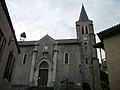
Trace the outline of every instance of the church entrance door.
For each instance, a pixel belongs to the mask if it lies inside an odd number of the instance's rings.
[[[49,66],[47,62],[45,61],[44,61],[39,65],[38,78],[38,86],[47,86],[48,78],[48,72]]]
[[[48,69],[39,69],[38,82],[38,86],[47,86],[48,76]]]

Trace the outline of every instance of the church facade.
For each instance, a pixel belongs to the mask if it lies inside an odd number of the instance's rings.
[[[93,48],[93,46],[96,42],[95,41],[95,36],[92,22],[88,17],[85,10],[84,6],[82,4],[82,7],[79,19],[76,23],[76,28],[77,38],[75,39],[65,39],[55,40],[51,37],[48,35],[45,36],[41,39],[37,41],[28,41],[18,42],[21,52],[18,57],[18,59],[16,62],[15,74],[12,76],[14,77],[12,83],[14,88],[15,87],[22,87],[24,88],[28,86],[31,87],[54,87],[55,90],[63,90],[67,88],[72,88],[72,90],[101,90],[100,74],[99,69],[99,62],[97,56],[97,52],[95,48]]]

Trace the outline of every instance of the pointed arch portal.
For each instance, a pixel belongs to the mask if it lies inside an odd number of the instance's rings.
[[[49,66],[47,62],[45,61],[44,61],[40,64],[39,68],[38,77],[38,86],[47,86],[48,78],[48,70]]]

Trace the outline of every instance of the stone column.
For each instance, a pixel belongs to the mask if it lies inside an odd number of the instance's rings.
[[[52,79],[53,87],[56,81],[55,78],[56,80],[56,70],[57,66],[56,68],[58,56],[57,43],[54,47],[54,51],[53,60],[53,78]]]
[[[31,64],[31,68],[30,72],[29,83],[30,86],[34,86],[34,67],[36,56],[36,54],[39,52],[37,50],[38,46],[36,45],[33,51],[32,61]]]

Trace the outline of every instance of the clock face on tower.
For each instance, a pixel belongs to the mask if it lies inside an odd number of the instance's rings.
[[[83,40],[87,40],[87,37],[83,37]]]

